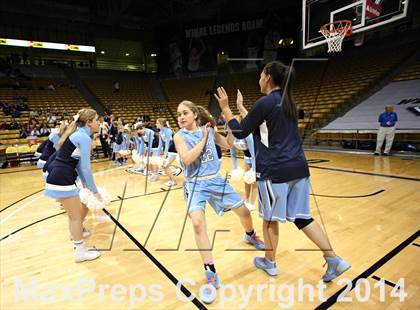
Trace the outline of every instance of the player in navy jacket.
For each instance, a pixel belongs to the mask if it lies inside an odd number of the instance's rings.
[[[272,276],[278,275],[278,271],[275,261],[278,242],[278,222],[291,221],[309,237],[322,251],[329,268],[323,277],[324,282],[329,282],[350,268],[350,264],[336,255],[327,237],[321,228],[311,217],[309,205],[309,196],[310,190],[308,165],[303,150],[298,128],[297,109],[292,94],[292,83],[293,73],[291,68],[276,61],[267,64],[261,73],[259,82],[261,93],[266,94],[258,100],[240,123],[234,118],[229,106],[227,94],[222,87],[217,90],[216,98],[234,136],[239,139],[243,139],[252,133],[254,138],[254,145],[256,157],[256,171],[259,194],[259,213],[263,221],[264,240],[267,245],[265,257],[255,257],[254,262],[256,267],[265,271]]]

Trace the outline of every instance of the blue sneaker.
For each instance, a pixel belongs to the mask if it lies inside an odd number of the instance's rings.
[[[331,281],[352,267],[349,263],[338,256],[334,257],[331,257],[325,256],[326,264],[327,262],[328,266],[326,273],[325,273],[322,278],[324,282],[329,282]]]
[[[265,246],[263,241],[257,236],[255,230],[254,233],[252,236],[250,236],[245,233],[244,237],[243,238],[246,243],[253,245],[256,249],[261,250],[265,250]]]
[[[216,289],[220,288],[220,280],[219,276],[215,273],[209,270],[207,270],[206,272],[205,270],[206,282],[207,284],[201,287],[200,292],[200,296],[203,302],[207,304],[210,304],[215,300],[216,296]]]
[[[278,268],[277,270],[276,264],[275,262],[271,262],[267,259],[264,257],[255,257],[254,260],[254,264],[258,269],[262,269],[263,270],[271,276],[277,276],[279,273]]]

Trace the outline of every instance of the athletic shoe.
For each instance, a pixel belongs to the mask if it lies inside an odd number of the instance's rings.
[[[377,152],[376,152],[372,155],[377,156],[381,155]]]
[[[255,257],[254,260],[254,264],[256,267],[257,268],[263,270],[268,274],[271,276],[277,276],[279,273],[278,268],[277,270],[276,263],[274,262],[270,262],[267,258],[263,257]]]
[[[171,181],[166,182],[165,185],[169,187],[176,186],[177,184],[177,182],[175,181],[169,180]]]
[[[351,265],[349,263],[338,256],[335,257],[325,256],[324,257],[328,266],[326,273],[324,274],[322,278],[324,282],[329,282],[331,281],[349,269],[350,269]]]
[[[253,245],[256,249],[261,250],[265,250],[265,246],[263,241],[257,236],[255,230],[252,236],[250,236],[245,233],[243,240],[247,243]]]
[[[151,174],[148,178],[150,182],[154,182],[158,181],[160,177],[158,176],[160,175],[155,174]]]
[[[383,153],[383,156],[389,156],[389,154],[387,153]]]
[[[247,202],[244,203],[246,207],[247,207],[249,211],[251,211],[255,210],[255,206],[249,202],[245,201]]]
[[[95,248],[88,248],[84,246],[82,246],[75,249],[75,252],[74,257],[76,263],[93,260],[101,256],[101,253]]]
[[[200,296],[203,302],[207,304],[210,304],[215,300],[216,296],[216,291],[220,286],[220,279],[218,275],[210,270],[206,270],[205,273],[206,278],[206,282],[207,284],[203,286],[200,290]]]

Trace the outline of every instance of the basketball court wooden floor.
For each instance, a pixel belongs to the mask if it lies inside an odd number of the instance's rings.
[[[217,269],[224,286],[217,291],[217,297],[213,305],[202,305],[199,298],[188,301],[184,295],[190,292],[197,296],[204,281],[202,264],[195,245],[191,223],[186,217],[180,176],[176,187],[170,191],[164,190],[165,179],[145,186],[145,176],[126,173],[126,167],[114,169],[109,162],[94,163],[96,183],[110,192],[114,201],[106,208],[114,219],[107,222],[97,222],[91,215],[86,225],[94,233],[86,242],[102,250],[101,259],[75,265],[68,230],[67,218],[56,202],[43,196],[43,184],[40,171],[5,170],[0,175],[1,195],[0,218],[1,284],[0,309],[192,309],[204,307],[211,309],[275,309],[280,308],[317,309],[416,309],[420,307],[419,291],[420,241],[419,237],[420,209],[420,160],[313,152],[306,152],[310,161],[312,190],[311,205],[313,217],[324,226],[337,253],[352,264],[352,268],[323,289],[318,283],[324,272],[322,254],[291,224],[280,225],[280,238],[277,259],[280,275],[272,279],[252,265],[253,256],[262,255],[242,242],[243,231],[235,215],[230,212],[220,218],[210,209],[206,214]],[[256,210],[252,214],[256,230],[261,234],[261,223]],[[222,171],[231,170],[230,160],[224,157]],[[236,189],[243,195],[243,185],[232,183]],[[176,289],[176,281],[182,281],[185,289]]]

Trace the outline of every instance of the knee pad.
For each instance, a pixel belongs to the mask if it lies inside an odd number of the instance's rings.
[[[312,222],[313,222],[313,218],[308,219],[304,219],[298,218],[296,219],[295,219],[294,223],[299,230],[303,229],[304,228]]]

